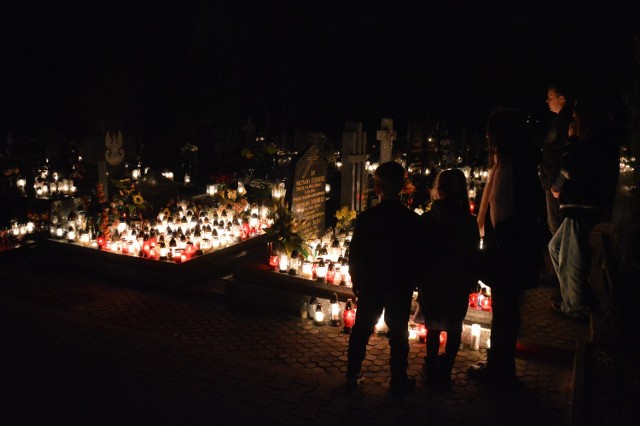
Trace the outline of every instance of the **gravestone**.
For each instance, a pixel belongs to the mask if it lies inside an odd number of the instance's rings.
[[[145,199],[150,205],[152,211],[159,211],[164,208],[168,204],[171,199],[176,200],[180,193],[180,189],[181,185],[178,182],[165,178],[162,174],[155,171],[150,171],[138,182],[136,186]],[[145,212],[145,215],[152,213],[150,212]]]
[[[104,186],[105,196],[109,200],[109,185],[110,179],[119,179],[124,177],[126,173],[125,164],[125,159],[135,158],[135,149],[136,145],[135,138],[129,135],[124,135],[122,131],[122,124],[120,120],[98,120],[96,130],[97,135],[84,138],[83,145],[84,162],[87,168],[87,178],[92,180],[95,179]],[[95,178],[89,175],[89,173],[94,174]]]
[[[397,138],[396,132],[393,128],[393,119],[386,118],[381,120],[381,129],[377,131],[376,135],[376,139],[381,142],[380,149],[380,154],[379,165],[384,163],[392,160],[392,155],[393,143]]]
[[[353,210],[360,213],[366,206],[366,197],[363,195],[368,193],[368,176],[365,164],[368,158],[366,151],[366,132],[362,132],[362,123],[346,123],[342,138],[342,157],[341,180],[341,206],[346,206]]]
[[[291,209],[294,216],[299,220],[304,222],[299,226],[298,231],[305,239],[319,237],[324,233],[325,229],[324,221],[325,217],[325,189],[327,170],[327,165],[320,153],[318,146],[314,144],[307,149],[297,162],[295,168],[295,173],[292,188],[292,200]]]
[[[408,121],[407,144],[408,157],[415,166],[419,166],[419,171],[424,171],[428,164],[426,144],[427,142],[427,137],[425,128],[415,121]]]

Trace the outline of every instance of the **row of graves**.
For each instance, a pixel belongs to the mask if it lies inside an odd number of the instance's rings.
[[[352,290],[348,261],[352,226],[357,214],[369,206],[367,202],[371,174],[374,169],[368,161],[369,155],[366,151],[366,136],[361,123],[347,123],[342,136],[340,179],[340,210],[334,215],[337,220],[335,227],[325,227],[325,186],[327,166],[316,146],[311,146],[297,162],[291,185],[291,209],[286,209],[287,204],[280,204],[273,213],[274,223],[267,229],[268,243],[262,254],[251,261],[242,263],[234,271],[225,293],[230,299],[245,303],[249,300],[256,304],[278,308],[311,321],[318,326],[328,325],[349,333],[357,315],[357,299]],[[463,333],[463,340],[475,350],[490,346],[491,302],[491,288],[480,281],[476,290],[469,295],[469,306]],[[392,120],[382,120],[382,130],[377,132],[377,139],[381,142],[380,163],[393,160],[392,145],[395,138]],[[407,326],[411,340],[424,341],[427,331],[418,311],[417,294],[415,292],[411,319]],[[469,168],[464,171],[477,186],[483,178],[482,171]],[[385,334],[384,311],[376,326],[376,333]],[[446,340],[446,333],[442,333],[441,344]]]
[[[29,183],[22,177],[16,180],[17,200],[29,205],[28,222],[12,221],[3,234],[3,257],[11,257],[4,252],[21,250],[35,243],[47,251],[46,261],[70,270],[86,269],[122,283],[177,288],[225,272],[256,247],[265,244],[264,229],[270,225],[270,201],[262,192],[255,202],[250,202],[243,184],[230,185],[228,181],[208,185],[206,194],[191,195],[193,189],[186,174],[183,182],[175,182],[170,172],[156,173],[145,171],[137,164],[125,161],[134,156],[136,142],[119,131],[106,130],[103,137],[88,138],[85,142],[77,167],[86,170],[87,179],[73,179],[58,172],[46,162],[35,169]],[[82,180],[93,182],[91,186],[77,185]]]
[[[42,175],[34,187],[38,198],[46,200],[50,207],[47,237],[43,242],[51,261],[68,268],[85,268],[123,283],[180,288],[207,278],[226,276],[225,296],[232,300],[266,305],[307,318],[318,326],[329,325],[349,333],[357,315],[357,300],[352,290],[348,262],[352,225],[358,213],[369,207],[370,179],[375,166],[370,165],[365,133],[361,123],[347,123],[343,133],[340,161],[340,206],[335,227],[326,227],[327,164],[317,144],[310,145],[295,163],[293,175],[282,181],[268,183],[260,198],[247,197],[246,180],[232,187],[218,181],[207,185],[206,193],[180,200],[177,186],[164,176],[148,176],[136,169],[128,171],[127,178],[115,180],[109,178],[125,156],[122,135],[105,134],[104,159],[94,153],[98,172],[98,183],[90,203],[78,194],[73,181]],[[479,282],[477,291],[471,294],[463,339],[476,350],[490,345],[491,302],[490,287]],[[392,120],[385,120],[376,135],[380,145],[380,163],[392,160],[392,149],[395,133]],[[428,332],[415,315],[408,324],[411,339],[423,340]],[[14,223],[9,232],[15,235],[28,235],[34,225]],[[465,169],[470,181],[482,181],[481,171]],[[150,200],[170,200],[152,211]],[[375,330],[385,333],[384,313]],[[411,311],[418,312],[417,293]]]

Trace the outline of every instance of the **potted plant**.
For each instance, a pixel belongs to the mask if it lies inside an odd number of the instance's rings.
[[[270,216],[274,223],[270,227],[265,229],[265,233],[270,249],[270,257],[281,253],[289,256],[295,250],[306,258],[308,254],[307,246],[304,239],[298,231],[298,227],[304,222],[296,219],[284,202],[280,201],[275,204]]]

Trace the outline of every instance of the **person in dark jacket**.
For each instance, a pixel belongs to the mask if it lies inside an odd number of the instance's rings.
[[[420,287],[421,309],[424,315],[427,330],[425,363],[422,370],[428,387],[445,389],[450,385],[451,373],[461,341],[462,324],[467,312],[469,294],[476,286],[479,278],[476,266],[478,258],[480,239],[477,221],[470,211],[467,185],[464,173],[458,169],[442,170],[437,176],[432,191],[432,201],[427,212],[422,216],[425,226],[425,234],[430,250],[424,283]],[[441,331],[446,331],[447,335],[444,355],[439,357],[440,335]]]
[[[547,98],[546,102],[551,112],[556,114],[544,141],[541,151],[542,155],[539,167],[539,178],[545,193],[547,212],[547,226],[552,237],[555,234],[562,221],[562,217],[559,210],[559,205],[558,201],[551,192],[551,188],[560,173],[561,163],[561,157],[568,139],[568,132],[569,124],[572,120],[572,99],[567,88],[559,84],[553,84],[548,87]]]
[[[525,289],[536,287],[538,283],[537,240],[536,212],[531,205],[541,190],[536,171],[538,161],[536,148],[524,130],[524,123],[519,113],[513,110],[500,110],[489,117],[487,128],[489,151],[490,174],[484,189],[477,220],[485,251],[489,255],[482,259],[481,279],[491,287],[492,305],[491,345],[486,360],[470,366],[468,372],[471,377],[494,384],[513,384],[517,378],[515,371],[515,351],[520,322],[519,301]]]
[[[590,233],[595,224],[603,220],[612,207],[619,170],[619,149],[609,125],[607,116],[603,111],[599,111],[600,106],[587,102],[576,103],[574,111],[574,123],[568,131],[570,138],[562,158],[562,170],[552,188],[553,195],[560,200],[560,210],[564,219],[558,231],[549,243],[549,251],[552,263],[558,276],[562,301],[551,303],[553,311],[569,318],[584,321],[588,320],[590,289],[588,281],[591,268],[591,258],[589,242]]]
[[[349,268],[355,294],[358,298],[358,311],[349,341],[347,369],[347,390],[354,390],[363,379],[362,366],[366,351],[366,346],[377,322],[384,310],[384,318],[389,330],[391,380],[388,392],[397,395],[406,394],[415,387],[414,379],[407,376],[409,344],[408,339],[408,326],[413,292],[417,283],[415,271],[420,239],[420,217],[402,204],[399,196],[405,184],[405,170],[399,163],[388,162],[379,166],[375,172],[375,190],[381,200],[379,205],[364,211],[358,216],[350,245]]]

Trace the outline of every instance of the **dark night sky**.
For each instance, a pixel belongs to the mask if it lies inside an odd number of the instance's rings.
[[[489,109],[498,104],[509,104],[537,114],[545,114],[546,83],[560,74],[582,83],[593,81],[612,86],[627,51],[625,33],[629,28],[627,9],[616,6],[617,2],[561,1],[331,1],[108,1],[63,0],[45,5],[21,0],[2,3],[3,60],[1,132],[9,130],[22,134],[59,135],[87,132],[87,124],[101,117],[121,117],[130,131],[147,141],[176,138],[197,142],[230,128],[235,132],[249,115],[259,128],[275,133],[297,129],[338,133],[346,121],[378,122],[381,117],[392,117],[399,122],[434,115],[447,117],[452,125],[471,127],[481,125]]]

